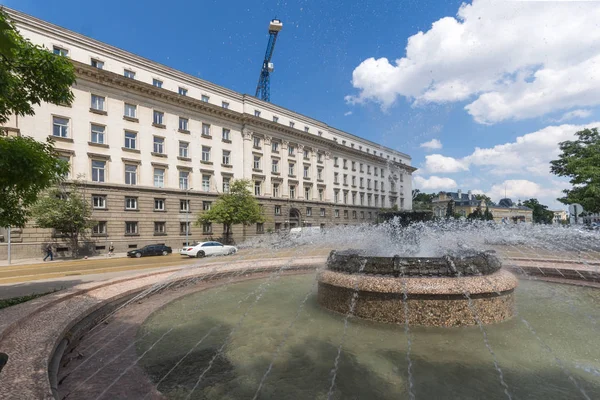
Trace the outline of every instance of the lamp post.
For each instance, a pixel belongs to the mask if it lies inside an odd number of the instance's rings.
[[[186,246],[189,246],[189,242],[188,238],[189,232],[189,216],[190,210],[189,195],[189,191],[192,190],[193,190],[193,188],[189,188],[187,189],[186,190],[186,208],[187,206],[186,215]]]

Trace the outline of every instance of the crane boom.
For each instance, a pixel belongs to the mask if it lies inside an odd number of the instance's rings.
[[[255,95],[257,97],[264,101],[270,102],[270,74],[274,68],[271,62],[278,33],[282,28],[282,24],[280,20],[272,19],[269,25],[269,38],[263,63],[261,69]]]

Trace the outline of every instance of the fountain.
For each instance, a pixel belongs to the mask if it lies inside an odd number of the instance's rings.
[[[514,316],[514,290],[517,285],[517,280],[512,273],[501,269],[501,263],[494,254],[487,252],[439,257],[385,257],[369,256],[359,250],[331,251],[327,263],[327,268],[319,273],[318,301],[323,307],[347,315],[354,296],[353,315],[366,319],[388,323],[404,323],[406,318],[403,302],[407,302],[408,320],[411,325],[448,326],[473,325],[477,323],[476,314],[483,324],[499,322]]]

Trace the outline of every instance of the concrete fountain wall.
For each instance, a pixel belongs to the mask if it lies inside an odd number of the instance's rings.
[[[488,324],[502,321],[514,316],[514,291],[518,281],[512,273],[501,269],[501,265],[497,258],[491,254],[482,253],[459,257],[427,258],[371,257],[353,251],[341,252],[333,251],[328,258],[327,269],[319,273],[318,301],[323,307],[344,314],[351,312],[360,318],[387,323],[405,323],[407,317],[411,325],[446,326],[473,325],[479,323]]]

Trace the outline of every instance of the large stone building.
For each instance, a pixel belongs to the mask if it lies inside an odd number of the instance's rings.
[[[53,137],[61,156],[71,164],[70,178],[83,179],[98,224],[90,234],[91,249],[102,253],[113,241],[118,252],[152,243],[165,243],[177,249],[184,244],[187,231],[191,240],[222,236],[223,226],[197,226],[193,224],[198,214],[211,207],[220,193],[227,191],[232,179],[252,179],[254,193],[262,205],[267,222],[246,228],[244,234],[252,235],[299,226],[324,226],[375,222],[377,210],[383,207],[411,208],[411,158],[405,154],[332,127],[327,124],[248,95],[244,95],[16,11],[6,10],[24,37],[72,60],[78,80],[73,89],[75,100],[71,106],[42,105],[36,108],[34,117],[13,117],[5,127],[10,134],[30,136],[42,141]],[[49,231],[30,226],[20,230],[13,229],[13,257],[37,256],[45,243],[54,242],[65,255],[71,250]],[[243,227],[234,227],[233,237],[239,240]],[[6,256],[6,244],[0,246],[0,255]]]
[[[466,194],[459,190],[456,192],[442,192],[432,200],[432,210],[435,217],[445,217],[449,201],[454,201],[454,211],[464,217],[466,217],[480,206],[483,211],[486,207],[485,200],[477,200],[470,190]],[[531,223],[533,210],[530,208],[514,204],[511,199],[506,198],[500,200],[497,205],[489,205],[488,209],[492,212],[495,223],[520,223],[524,222]]]

